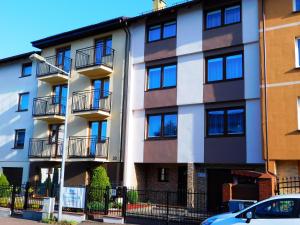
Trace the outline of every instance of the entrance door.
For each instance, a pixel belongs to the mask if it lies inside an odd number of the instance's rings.
[[[9,182],[10,185],[14,185],[20,187],[22,184],[22,182],[23,168],[9,167],[3,167],[3,173],[6,177]]]
[[[213,169],[209,169],[207,172],[207,198],[208,210],[212,212],[216,212],[220,211],[222,203],[222,192],[223,184],[232,182],[232,179],[231,170]]]
[[[182,166],[178,167],[178,204],[182,205],[186,205],[187,203],[187,167],[185,166]]]
[[[90,156],[95,157],[97,156],[97,149],[99,149],[99,147],[97,147],[100,143],[104,143],[106,142],[107,134],[107,121],[103,120],[105,121],[96,121],[90,122],[90,138],[89,136],[90,141],[89,146]]]
[[[109,79],[107,78],[103,79],[101,79],[93,80],[93,94],[92,107],[93,109],[97,109],[104,108],[105,105],[101,105],[101,99],[107,98],[109,94]]]
[[[59,107],[54,108],[58,111],[60,115],[65,115],[66,111],[66,107],[67,93],[67,85],[58,85],[53,87],[53,92],[54,96],[53,103]]]

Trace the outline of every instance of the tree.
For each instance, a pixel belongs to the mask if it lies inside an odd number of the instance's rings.
[[[10,185],[6,177],[3,173],[0,173],[0,186],[9,186]]]
[[[92,201],[101,202],[103,202],[107,187],[111,188],[111,185],[110,180],[107,174],[106,170],[103,166],[99,166],[93,170],[90,187],[90,197]]]

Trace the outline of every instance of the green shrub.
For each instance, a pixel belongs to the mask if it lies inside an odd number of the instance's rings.
[[[134,204],[132,203],[137,203],[139,198],[138,196],[138,192],[134,190],[131,190],[127,192],[127,198],[129,203]]]
[[[91,211],[103,211],[105,210],[105,206],[104,202],[102,202],[92,201],[94,202],[90,202],[87,204],[87,208]]]
[[[3,173],[0,173],[0,186],[9,186],[10,185],[6,177]]]
[[[90,187],[89,196],[91,202],[104,202],[104,197],[106,192],[106,188],[108,187],[111,188],[110,180],[108,176],[105,168],[101,166],[99,166],[93,170]]]
[[[10,198],[6,197],[1,197],[0,200],[0,206],[3,207],[8,207],[10,202]]]
[[[10,197],[12,192],[12,190],[8,181],[6,177],[3,173],[0,173],[0,198],[5,197]]]

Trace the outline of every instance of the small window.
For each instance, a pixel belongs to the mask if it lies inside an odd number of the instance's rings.
[[[23,77],[30,76],[32,73],[32,64],[31,63],[29,64],[23,64],[22,67],[22,73],[21,77]]]
[[[29,93],[21,93],[20,95],[19,93],[19,98],[18,111],[26,111],[28,110],[29,100]]]
[[[296,41],[295,52],[296,52],[295,56],[296,54],[296,61],[295,59],[296,63],[296,67],[299,68],[300,66],[300,38],[297,38]]]
[[[217,27],[221,26],[221,22],[222,18],[221,10],[215,10],[217,11],[208,12],[206,18],[206,28],[208,29]]]
[[[160,138],[164,137],[168,138],[172,137],[177,137],[177,113],[167,113],[163,114],[160,114],[148,115],[148,138]]]
[[[20,149],[24,148],[25,138],[25,129],[19,129],[21,130],[16,130],[15,133],[15,137],[14,148],[16,149]]]
[[[300,0],[294,0],[294,10],[295,12],[300,11]]]
[[[163,33],[163,37],[164,39],[174,37],[176,36],[176,22],[171,22],[169,23],[165,23],[164,26]]]
[[[226,8],[225,11],[225,24],[231,24],[240,22],[240,6],[234,6],[232,7]]]
[[[160,40],[161,36],[161,26],[159,25],[155,26],[153,26],[149,28],[148,35],[148,41],[151,42],[155,41]]]
[[[229,109],[225,109],[209,110],[207,112],[207,135],[210,136],[225,136],[244,135],[245,131],[245,109],[243,108],[227,108]]]
[[[148,82],[147,89],[150,90],[165,88],[167,88],[176,87],[177,81],[177,66],[175,65],[168,65],[166,66],[162,66],[149,68],[148,71]]]
[[[215,82],[224,80],[228,80],[241,79],[243,76],[243,54],[239,53],[241,54],[227,55],[229,56],[216,57],[207,59],[207,82]]]
[[[166,168],[160,168],[158,171],[158,181],[161,182],[168,182],[168,169]]]

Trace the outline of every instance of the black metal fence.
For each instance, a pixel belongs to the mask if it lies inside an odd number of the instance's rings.
[[[97,45],[77,50],[76,53],[75,65],[76,69],[79,69],[88,67],[104,65],[112,69],[113,65],[115,50],[107,46],[101,44],[97,44]]]
[[[59,139],[54,142],[50,140],[52,138],[31,138],[29,142],[29,158],[55,158],[60,158],[62,157],[63,147],[63,141]]]
[[[276,194],[280,195],[281,194],[299,194],[300,192],[300,177],[286,177],[284,178],[277,178],[276,193]]]
[[[71,71],[72,63],[72,59],[65,57],[63,59],[59,59],[59,57],[58,55],[54,55],[54,56],[47,57],[45,58],[47,62],[51,64],[64,71],[69,72]],[[40,62],[37,66],[37,77],[40,77],[58,73],[63,75],[68,76],[52,66],[51,66],[44,62]]]
[[[41,116],[45,116],[56,115],[65,116],[66,110],[66,98],[65,98],[58,96],[52,95],[54,96],[49,96],[34,98],[33,103],[33,116],[37,117]]]

